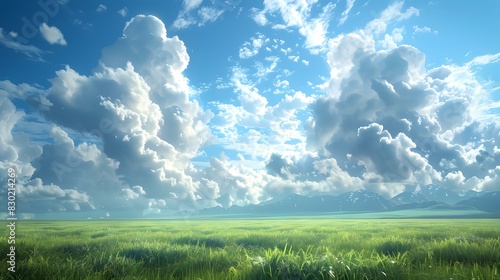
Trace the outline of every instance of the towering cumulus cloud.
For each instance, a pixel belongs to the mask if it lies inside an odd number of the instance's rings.
[[[477,116],[487,114],[477,101],[487,94],[475,78],[468,66],[443,66],[429,70],[425,69],[425,56],[415,47],[404,45],[389,49],[376,49],[379,42],[376,38],[363,30],[330,39],[328,57],[332,77],[326,86],[327,94],[312,103],[313,116],[308,123],[308,143],[311,149],[319,150],[322,156],[334,158],[351,176],[362,178],[365,182],[365,187],[393,195],[404,190],[408,186],[420,186],[432,183],[442,183],[459,191],[472,188],[488,190],[491,181],[498,180],[496,168],[500,162],[499,151],[495,144],[498,140],[498,128],[494,124],[486,125],[474,119],[473,114]],[[465,141],[463,137],[470,137],[476,133],[484,137],[484,143]]]
[[[188,81],[182,74],[190,61],[183,42],[176,37],[168,38],[164,25],[157,17],[139,15],[129,21],[123,31],[123,36],[112,45],[104,49],[98,65],[90,76],[81,75],[69,67],[57,72],[43,98],[36,100],[41,111],[54,125],[50,132],[51,142],[43,147],[43,153],[32,162],[37,168],[33,175],[34,180],[21,191],[26,196],[71,196],[62,189],[84,190],[86,194],[71,200],[75,202],[91,199],[92,208],[103,207],[107,209],[120,209],[131,206],[143,208],[193,206],[200,183],[193,180],[190,174],[196,172],[189,161],[210,139],[210,132],[206,124],[212,113],[203,111],[196,101],[190,100]],[[75,143],[66,131],[83,134],[83,141],[79,144]],[[44,186],[44,194],[37,194],[36,188],[42,188],[42,182],[51,186]],[[52,201],[44,210],[53,210],[57,201]],[[10,110],[15,110],[7,101],[3,106]],[[9,122],[14,122],[19,116],[15,115]],[[64,210],[63,200],[59,210]],[[41,106],[42,99],[47,106]]]

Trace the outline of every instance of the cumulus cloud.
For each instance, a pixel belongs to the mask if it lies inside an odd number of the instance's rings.
[[[415,120],[417,113],[430,104],[435,98],[434,92],[424,85],[415,84],[412,88],[409,83],[409,73],[414,71],[418,73],[418,69],[411,69],[407,59],[415,59],[417,68],[422,57],[416,49],[403,47],[389,53],[381,53],[373,52],[373,48],[368,47],[365,54],[372,53],[363,59],[358,49],[351,58],[357,60],[352,68],[356,74],[349,74],[340,81],[340,88],[332,87],[331,90],[340,90],[327,97],[319,99],[313,104],[314,117],[310,123],[309,144],[322,149],[325,156],[332,156],[343,165],[348,166],[347,170],[353,176],[362,177],[371,182],[391,182],[403,180],[413,181],[414,172],[429,174],[435,173],[423,156],[411,150],[415,148],[413,141],[407,135],[412,130],[419,130],[420,126]],[[331,46],[347,47],[352,45],[339,44]],[[335,49],[330,54],[334,55],[339,50]]]
[[[15,106],[7,97],[7,91],[0,91],[0,171],[2,172],[0,176],[0,181],[6,185],[7,180],[8,168],[15,168],[18,180],[16,185],[17,195],[19,202],[19,212],[29,213],[51,211],[55,211],[76,210],[84,208],[88,209],[93,208],[88,198],[83,193],[79,193],[72,190],[65,191],[56,185],[43,186],[40,179],[31,179],[36,170],[36,165],[31,163],[42,154],[42,148],[38,145],[31,143],[26,135],[13,134],[13,128],[26,114],[16,110]],[[7,189],[3,188],[0,192],[1,200],[6,200],[6,193]]]
[[[25,141],[17,140],[20,147],[14,146],[11,131],[14,124],[22,117],[22,113],[15,113],[15,108],[5,96],[4,111],[12,115],[5,127],[9,130],[1,132],[5,137],[4,164],[20,161],[17,166],[26,177],[24,182],[35,182],[24,192],[26,198],[42,193],[59,197],[50,206],[44,206],[45,211],[90,209],[94,207],[116,210],[128,208],[150,209],[152,201],[164,209],[179,209],[193,207],[199,197],[196,193],[202,184],[193,178],[197,173],[189,162],[210,139],[211,134],[207,124],[212,114],[203,110],[196,101],[190,100],[188,81],[182,74],[190,61],[183,42],[176,37],[168,37],[164,24],[157,17],[139,15],[127,22],[122,38],[103,50],[99,63],[90,76],[80,74],[68,66],[56,72],[49,88],[33,104],[54,125],[50,131],[51,141],[41,147],[37,145],[30,146]],[[28,158],[19,158],[18,154],[23,149],[34,149]],[[79,145],[69,136],[68,131],[80,133]],[[51,190],[47,194],[40,190]]]
[[[234,92],[238,94],[239,104],[216,104],[218,112],[212,121],[214,131],[218,137],[218,142],[224,145],[226,149],[234,150],[253,159],[265,160],[274,153],[289,157],[307,154],[305,150],[305,136],[302,132],[300,119],[299,121],[297,114],[306,109],[309,103],[313,101],[313,97],[309,96],[302,92],[298,91],[285,95],[276,105],[270,105],[268,99],[260,93],[258,82],[249,78],[244,69],[234,67],[231,81]],[[290,82],[278,80],[279,87],[287,87]],[[277,61],[275,57],[271,65]]]
[[[114,44],[104,49],[99,65],[92,76],[83,76],[68,67],[58,72],[47,97],[54,105],[46,114],[48,118],[59,124],[81,132],[90,132],[99,127],[102,120],[108,119],[113,125],[113,130],[100,136],[103,146],[103,152],[110,158],[120,163],[116,170],[116,174],[121,177],[126,176],[125,181],[130,185],[141,185],[149,196],[174,199],[173,192],[176,200],[193,200],[196,186],[183,170],[190,168],[189,159],[195,156],[199,148],[206,144],[210,136],[210,132],[205,124],[211,115],[204,112],[196,101],[190,101],[188,97],[189,91],[187,80],[182,74],[187,66],[189,59],[184,44],[176,37],[168,38],[163,23],[155,17],[138,15],[128,22],[123,32],[123,36]],[[72,111],[71,118],[67,116],[66,110]]]
[[[259,202],[291,193],[311,194],[324,193],[338,194],[346,191],[367,189],[390,197],[408,188],[437,183],[456,190],[497,190],[500,179],[500,127],[489,111],[498,107],[487,88],[477,77],[476,68],[499,61],[499,54],[479,55],[463,65],[443,65],[428,70],[424,53],[412,46],[401,44],[405,28],[391,25],[418,14],[418,10],[395,2],[362,29],[328,38],[319,44],[324,48],[329,75],[322,87],[324,94],[318,96],[294,89],[294,80],[277,65],[282,62],[278,57],[268,56],[246,68],[238,64],[231,68],[229,80],[223,87],[233,91],[234,103],[211,102],[214,113],[202,107],[192,95],[192,90],[184,73],[190,61],[184,42],[176,36],[170,36],[161,20],[153,16],[137,15],[126,23],[121,37],[103,50],[95,68],[85,75],[68,66],[58,70],[46,89],[7,81],[0,82],[0,180],[5,182],[8,167],[15,167],[20,176],[19,199],[25,201],[24,212],[83,211],[101,209],[113,216],[115,211],[133,209],[144,214],[221,205],[225,207]],[[311,20],[310,10],[315,1],[292,2],[289,6],[277,1],[266,1],[261,15],[265,18],[272,11],[281,13],[293,5],[295,12],[281,16],[288,27],[305,28]],[[35,142],[32,137],[19,132],[29,119],[44,118],[50,134]],[[243,44],[251,55],[269,43],[269,49],[283,50],[292,56],[279,39],[270,40],[260,34]],[[224,153],[201,166],[195,164],[203,148],[209,145],[238,155],[229,159]],[[280,90],[277,95],[264,95],[269,84]],[[203,6],[191,0],[190,12]],[[13,104],[24,102],[25,106],[18,108]],[[0,192],[5,199],[5,189]]]
[[[65,46],[67,45],[67,43],[62,33],[57,27],[53,26],[52,27],[47,25],[46,23],[42,23],[39,27],[40,32],[43,38],[48,42],[53,45],[53,44],[57,44]]]
[[[498,149],[494,143],[498,137],[494,131],[498,131],[496,124],[481,123],[482,115],[487,114],[484,104],[491,104],[487,90],[478,81],[470,67],[476,63],[496,63],[496,55],[479,56],[463,66],[443,66],[432,69],[425,69],[425,56],[417,48],[398,44],[400,40],[391,40],[392,44],[383,45],[380,38],[386,38],[387,23],[406,18],[419,13],[411,7],[402,13],[402,3],[395,3],[382,13],[381,18],[368,23],[365,29],[332,38],[329,42],[328,60],[330,65],[330,79],[324,87],[328,95],[317,99],[310,105],[314,115],[308,121],[308,145],[311,150],[317,150],[321,158],[333,158],[351,177],[363,179],[364,183],[380,192],[392,195],[404,189],[404,185],[425,185],[431,183],[443,184],[456,190],[481,189],[492,190],[490,183],[497,179],[496,167],[499,163]]]
[[[185,13],[191,11],[191,10],[196,8],[202,4],[203,0],[184,0],[183,3],[183,12]]]
[[[26,135],[13,134],[12,132],[14,127],[25,115],[25,113],[16,110],[16,108],[7,95],[7,91],[0,91],[0,145],[0,168],[2,171],[2,175],[0,175],[0,179],[6,179],[7,169],[10,167],[14,167],[18,172],[21,180],[29,179],[35,171],[35,169],[31,163],[35,159],[42,154],[42,148],[39,146],[31,143]]]
[[[17,194],[19,197],[19,211],[27,213],[61,212],[94,210],[95,206],[90,201],[90,197],[86,194],[73,189],[63,189],[54,184],[44,185],[41,179],[37,178],[24,185],[17,186]]]
[[[242,164],[233,164],[223,155],[221,159],[211,158],[210,165],[204,172],[206,175],[203,183],[210,187],[203,194],[208,197],[218,198],[218,203],[225,208],[233,205],[244,205],[252,203],[257,203],[264,198],[263,189],[267,182],[265,175],[262,171],[255,170]]]

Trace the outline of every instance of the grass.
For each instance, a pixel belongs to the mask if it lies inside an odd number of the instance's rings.
[[[3,252],[0,259],[0,279],[477,279],[500,279],[500,219],[371,219],[367,220],[331,219],[295,219],[268,219],[159,220],[31,221],[18,221],[16,229],[16,274],[8,272],[7,256]],[[6,226],[2,231],[0,239],[1,252],[8,250]]]

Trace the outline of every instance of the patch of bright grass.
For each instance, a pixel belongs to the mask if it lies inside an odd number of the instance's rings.
[[[318,219],[303,219],[175,220],[147,220],[51,221],[19,221],[17,231],[20,237],[16,239],[16,275],[7,271],[7,254],[0,255],[0,279],[272,279],[496,279],[500,279],[500,220],[491,219],[433,220],[404,219],[398,220],[385,219],[381,220],[331,220],[324,218]],[[0,249],[5,253],[9,248],[6,227],[0,237]]]

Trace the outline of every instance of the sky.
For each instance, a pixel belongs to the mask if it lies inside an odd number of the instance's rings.
[[[253,1],[237,0],[109,1],[42,0],[38,1],[1,1],[0,9],[0,176],[2,201],[6,202],[7,170],[12,167],[17,171],[17,212],[28,217],[62,217],[104,215],[111,217],[137,217],[210,207],[254,204],[292,194],[313,195],[365,190],[390,198],[404,191],[414,191],[432,183],[457,191],[500,191],[500,58],[499,1],[365,1],[275,0]]]

